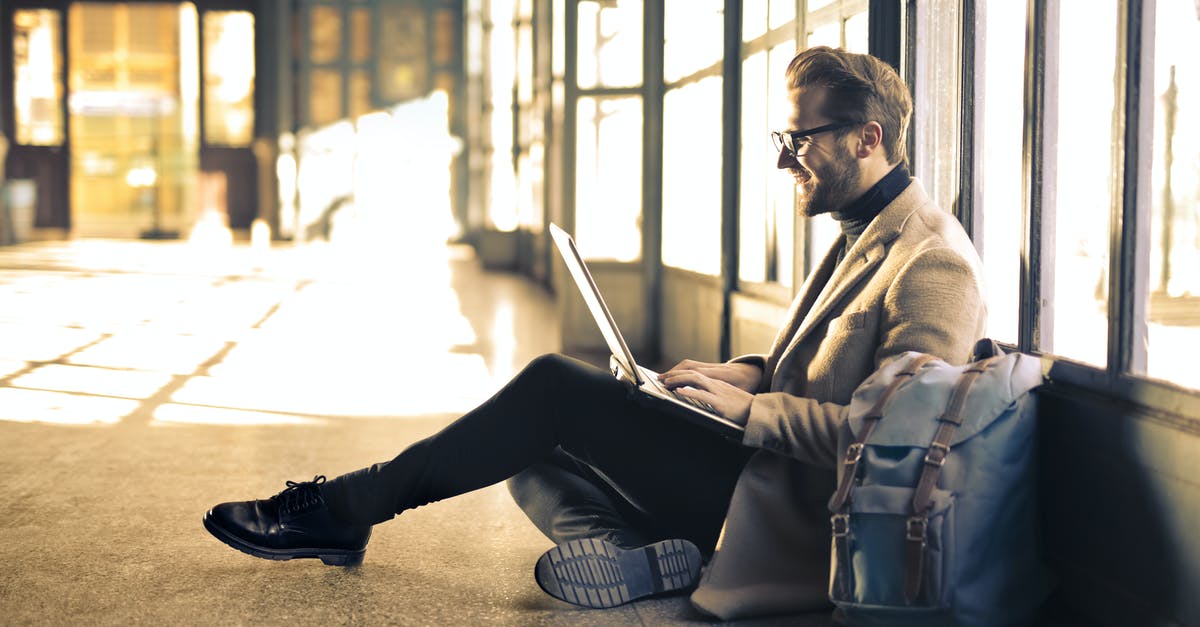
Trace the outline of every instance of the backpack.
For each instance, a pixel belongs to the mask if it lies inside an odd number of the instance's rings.
[[[1018,353],[1003,355],[992,340],[982,340],[975,348],[991,355],[964,366],[952,366],[927,354],[907,352],[885,364],[855,389],[847,420],[839,431],[839,450],[847,452],[838,469],[838,487],[828,505],[832,515],[832,557],[829,596],[849,625],[1031,625],[1047,589],[1037,543],[1035,460],[1035,396],[1029,392],[1044,381],[1038,358]]]

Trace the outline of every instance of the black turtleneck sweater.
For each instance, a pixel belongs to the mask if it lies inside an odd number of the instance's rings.
[[[838,256],[838,264],[844,258],[845,254],[854,244],[874,218],[910,184],[911,178],[905,165],[901,162],[859,198],[840,211],[831,212],[831,216],[839,223],[845,242]]]

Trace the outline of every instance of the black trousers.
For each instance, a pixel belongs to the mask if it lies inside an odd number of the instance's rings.
[[[415,443],[391,460],[332,479],[321,489],[334,515],[352,524],[378,524],[406,510],[507,480],[512,495],[536,526],[555,542],[600,536],[628,548],[667,538],[688,538],[708,555],[714,548],[739,473],[753,451],[638,401],[631,385],[615,380],[608,372],[562,355],[546,355],[533,361],[493,397],[431,437]]]

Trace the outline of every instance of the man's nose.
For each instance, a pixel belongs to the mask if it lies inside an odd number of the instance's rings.
[[[782,148],[779,153],[777,164],[777,169],[796,169],[799,165],[797,160],[787,148]]]

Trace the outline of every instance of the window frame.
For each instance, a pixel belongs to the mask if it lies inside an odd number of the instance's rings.
[[[1053,167],[1047,149],[1057,131],[1056,115],[1046,104],[1055,101],[1058,59],[1049,43],[1057,38],[1057,4],[1048,0],[1026,0],[1028,36],[1025,48],[1025,130],[1023,144],[1024,235],[1022,239],[1018,337],[1016,344],[1001,343],[1004,348],[1034,355],[1042,359],[1043,371],[1054,385],[1135,407],[1155,419],[1196,433],[1200,426],[1200,390],[1145,375],[1147,310],[1149,223],[1152,204],[1152,154],[1143,148],[1154,140],[1153,50],[1155,39],[1155,0],[1119,0],[1117,80],[1113,156],[1114,177],[1109,216],[1107,358],[1105,367],[1085,363],[1042,349],[1049,338],[1046,327],[1053,314],[1053,267],[1046,267],[1045,260],[1053,260]],[[979,96],[972,81],[981,58],[978,51],[964,45],[963,95],[964,118],[980,125],[972,99]],[[973,215],[977,205],[970,203],[960,217],[974,239],[986,225],[986,216]],[[964,172],[970,172],[972,183],[981,173],[974,165],[980,154],[973,145],[963,142]],[[962,37],[973,42],[978,16],[973,0],[968,0]]]

